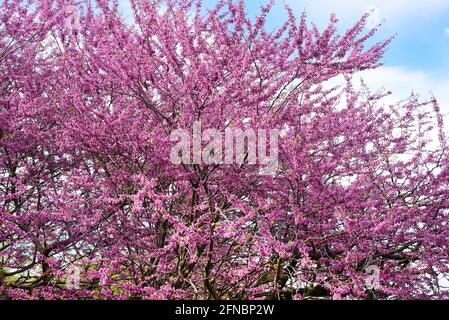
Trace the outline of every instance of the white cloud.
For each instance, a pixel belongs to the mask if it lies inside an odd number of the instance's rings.
[[[359,73],[356,77],[359,79],[363,78],[366,83],[370,88],[377,89],[384,88],[393,92],[393,97],[403,98],[407,96],[413,91],[424,97],[429,97],[433,94],[446,105],[442,107],[449,112],[449,92],[447,89],[449,86],[449,75],[445,74],[426,72],[419,70],[413,70],[403,67],[380,67],[380,68]]]
[[[430,17],[436,13],[440,13],[449,8],[449,1],[445,0],[428,0],[424,1],[420,0],[340,0],[288,0],[287,3],[297,10],[305,9],[311,19],[319,24],[326,23],[330,13],[335,12],[342,22],[351,24],[367,11],[365,10],[370,7],[377,7],[382,14],[382,20],[385,20],[388,25],[394,26],[395,29],[403,25],[404,21],[408,21],[411,23],[416,23],[416,19],[421,18]]]
[[[399,102],[403,101],[410,97],[412,93],[419,95],[420,101],[429,101],[430,98],[435,97],[439,104],[445,125],[446,136],[448,136],[449,130],[449,92],[447,89],[449,86],[449,74],[430,73],[419,70],[413,70],[402,67],[381,67],[377,69],[360,72],[354,75],[352,81],[355,88],[360,88],[362,79],[372,94],[380,90],[390,91],[391,95],[384,97],[381,103],[388,105],[394,105]],[[345,86],[345,81],[342,75],[330,80],[325,87],[332,87],[338,85]],[[342,108],[346,106],[345,102],[343,99],[338,107]],[[435,137],[437,133],[434,131]]]
[[[355,74],[352,78],[354,86],[359,88],[362,79],[372,93],[383,89],[392,93],[390,96],[386,97],[385,103],[394,103],[406,99],[413,93],[418,94],[422,100],[427,100],[434,96],[439,102],[442,112],[449,115],[449,90],[446,89],[449,87],[449,73],[426,72],[421,70],[415,70],[404,67],[396,66],[384,66],[376,69],[363,71]],[[339,76],[328,81],[328,86],[343,85],[345,84],[343,76]]]
[[[371,14],[367,22],[367,27],[369,28],[373,28],[380,24],[381,22],[381,11],[379,7],[374,5],[371,5],[367,8],[366,12]]]
[[[449,89],[449,76],[445,73],[432,73],[419,70],[413,70],[403,67],[380,67],[379,69],[364,71],[355,76],[355,81],[363,79],[372,92],[381,89],[385,89],[393,94],[384,101],[387,103],[394,103],[408,98],[412,92],[419,94],[423,101],[433,96],[437,99],[445,119],[446,127],[446,132],[449,124]]]
[[[444,30],[447,35],[449,35],[449,28],[445,28]]]

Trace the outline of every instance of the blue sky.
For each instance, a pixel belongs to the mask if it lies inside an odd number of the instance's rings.
[[[396,38],[384,58],[384,67],[377,70],[365,72],[359,75],[374,89],[386,88],[394,93],[392,99],[401,100],[406,97],[413,91],[425,98],[435,95],[439,100],[443,110],[449,114],[449,0],[278,0],[268,20],[271,28],[278,25],[285,19],[284,2],[294,9],[298,15],[304,11],[308,14],[309,22],[314,22],[319,26],[324,27],[331,13],[335,12],[340,21],[341,32],[355,23],[367,10],[374,10],[373,23],[382,22],[383,26],[377,36],[378,41],[396,34]],[[257,13],[259,6],[268,2],[264,0],[249,0],[245,2],[247,10],[251,14]],[[205,0],[206,5],[211,6],[218,0]],[[124,7],[124,12],[129,14],[125,8],[126,0],[119,0]]]

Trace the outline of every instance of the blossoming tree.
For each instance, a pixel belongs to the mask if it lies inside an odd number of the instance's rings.
[[[287,7],[288,19],[275,31],[265,25],[273,2],[267,3],[253,19],[245,11],[244,1],[222,0],[214,8],[204,8],[202,0],[132,1],[133,22],[126,21],[119,12],[117,1],[77,2],[49,0],[30,1],[4,0],[0,5],[0,295],[13,299],[107,298],[112,299],[337,299],[448,298],[444,279],[449,273],[449,188],[448,153],[442,118],[436,100],[420,101],[415,95],[395,104],[386,103],[389,92],[371,92],[368,88],[352,86],[352,76],[357,72],[378,67],[389,40],[371,44],[376,29],[366,31],[366,15],[342,35],[337,32],[337,19],[333,15],[324,31],[307,23],[305,14],[297,15]],[[172,164],[170,133],[177,129],[190,129],[196,120],[206,128],[280,128],[278,172],[262,176],[258,164]],[[77,285],[66,286],[74,266],[79,270]],[[376,285],[372,286],[370,270],[376,270]]]

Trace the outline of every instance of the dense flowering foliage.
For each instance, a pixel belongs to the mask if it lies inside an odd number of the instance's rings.
[[[395,104],[385,103],[388,92],[374,92],[351,85],[353,73],[378,67],[389,40],[373,43],[374,30],[366,29],[367,15],[341,36],[336,31],[337,19],[333,15],[324,31],[307,23],[305,14],[297,15],[287,7],[288,19],[278,30],[269,30],[265,23],[273,2],[263,7],[255,18],[245,13],[244,1],[223,0],[215,7],[207,9],[200,0],[131,1],[134,17],[132,24],[120,15],[117,1],[3,0],[0,5],[0,296],[12,299],[265,299],[357,298],[364,299],[449,298],[444,279],[449,273],[449,185],[448,154],[442,119],[436,100],[420,101],[416,95]],[[170,133],[177,128],[190,129],[197,119],[208,128],[282,128],[278,173],[261,176],[258,165],[175,165],[170,162]],[[79,270],[79,287],[67,286],[67,278],[74,266]],[[378,286],[368,286],[369,267],[378,268]]]

